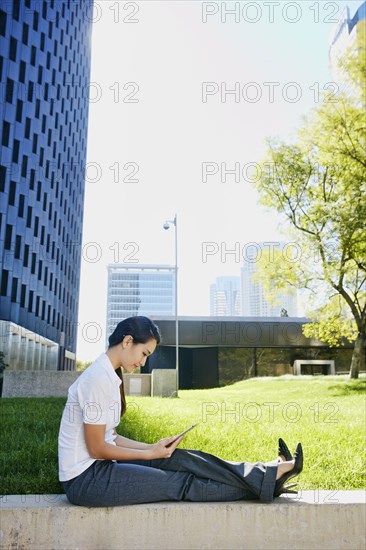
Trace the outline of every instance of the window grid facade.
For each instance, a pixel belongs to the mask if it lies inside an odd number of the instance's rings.
[[[175,268],[170,266],[150,265],[131,266],[131,264],[108,265],[107,322],[107,337],[111,334],[119,321],[130,316],[143,315],[149,317],[164,316],[173,316],[175,312]]]
[[[66,351],[75,352],[80,271],[88,111],[88,93],[90,74],[91,19],[92,2],[16,0],[0,4],[0,67],[2,87],[0,129],[1,154],[0,159],[1,220],[0,230],[2,273],[0,302],[1,320],[13,322],[57,343],[64,337]],[[66,368],[71,367],[65,359]]]

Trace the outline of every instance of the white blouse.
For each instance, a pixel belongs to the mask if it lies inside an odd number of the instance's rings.
[[[120,386],[121,380],[116,373],[107,355],[103,352],[78,378],[69,388],[67,402],[62,416],[58,440],[59,478],[60,482],[69,480],[79,475],[84,471],[96,460],[90,456],[86,445],[83,424],[91,424],[106,425],[105,442],[115,445],[115,437],[114,428],[119,425],[121,412]]]

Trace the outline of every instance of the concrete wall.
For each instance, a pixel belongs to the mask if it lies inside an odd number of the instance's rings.
[[[151,396],[151,374],[123,374],[124,386],[125,391],[126,395],[137,396]]]
[[[158,397],[171,397],[176,395],[177,378],[175,369],[154,369],[151,375],[152,379],[151,392],[151,396]]]
[[[4,376],[2,397],[66,397],[69,386],[77,379],[81,372],[71,371],[12,371],[4,370]]]
[[[308,491],[293,499],[282,496],[269,505],[256,502],[206,503],[168,502],[105,508],[90,508],[74,506],[68,503],[65,495],[28,495],[6,496],[1,499],[1,518],[0,545],[2,550],[52,550],[71,549],[96,550],[165,550],[192,550],[207,548],[215,550],[255,549],[268,550],[280,549],[285,550],[354,550],[364,548],[366,524],[365,491]]]
[[[6,369],[4,372],[4,377],[2,397],[66,397],[70,386],[82,372],[76,371],[11,371]],[[130,375],[124,375],[125,391],[127,395],[151,395],[151,375],[147,374],[132,374]]]

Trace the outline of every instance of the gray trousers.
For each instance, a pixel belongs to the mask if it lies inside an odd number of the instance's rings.
[[[73,479],[62,483],[70,503],[82,506],[101,507],[146,503],[162,501],[186,501],[203,502],[249,500],[272,501],[278,464],[277,460],[267,463],[229,462],[208,453],[194,450],[176,449],[170,458],[147,460],[119,461],[97,460],[85,471]]]

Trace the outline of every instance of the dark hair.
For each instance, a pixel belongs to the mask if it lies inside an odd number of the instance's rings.
[[[152,339],[154,339],[158,345],[161,340],[159,329],[149,318],[142,316],[136,316],[134,317],[129,317],[118,323],[113,332],[109,337],[108,341],[109,343],[109,348],[117,345],[122,342],[124,337],[128,335],[132,337],[135,344],[139,343],[143,344]],[[120,386],[121,404],[121,417],[123,416],[126,410],[126,402],[122,372],[121,366],[115,370],[117,375],[118,375],[122,382]]]

